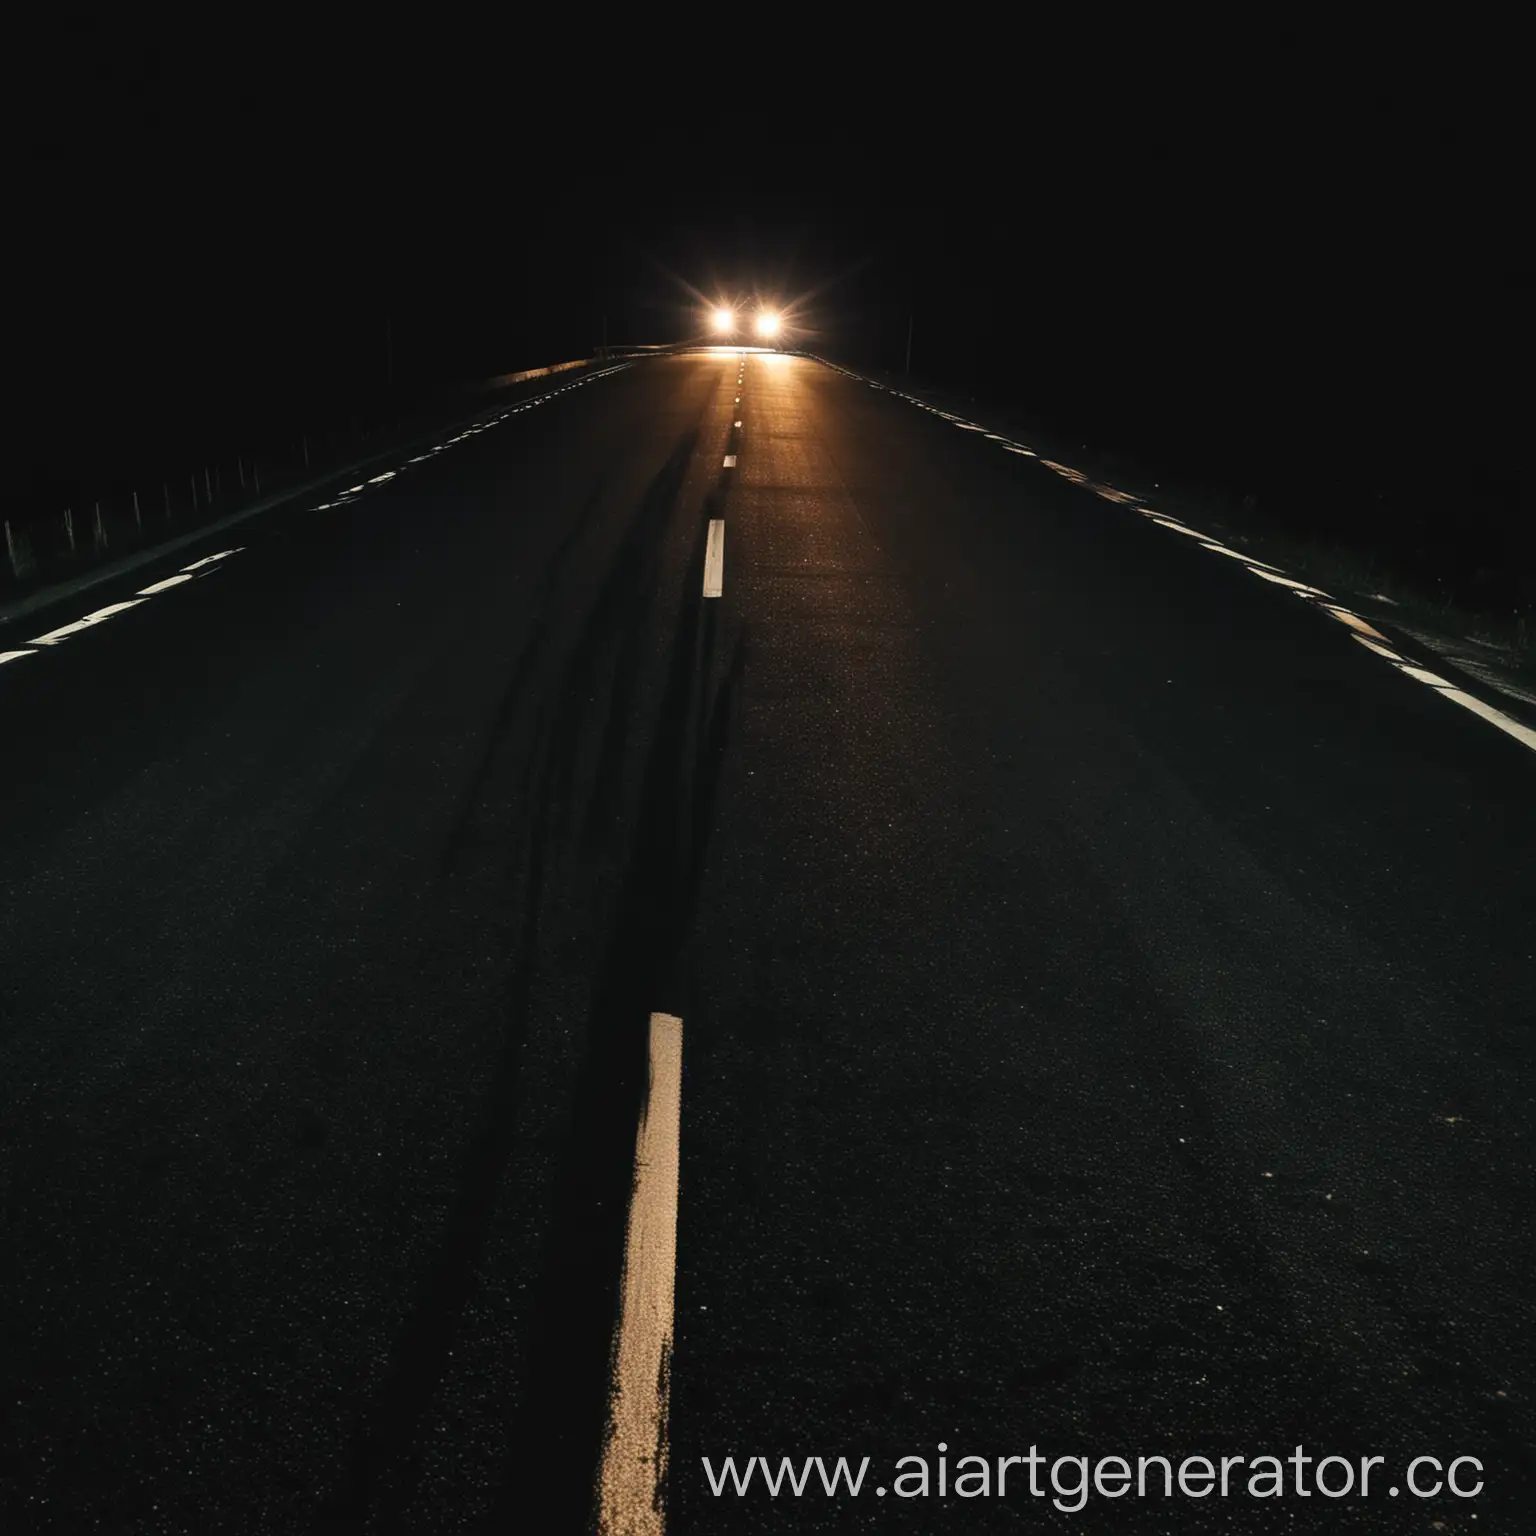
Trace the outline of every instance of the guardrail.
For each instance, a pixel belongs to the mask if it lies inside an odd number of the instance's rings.
[[[581,367],[589,366],[595,359],[581,359],[507,374],[485,381],[483,388],[488,391]]]
[[[502,375],[389,410],[355,414],[346,426],[264,442],[249,452],[209,458],[131,490],[113,489],[76,504],[48,511],[15,511],[3,517],[4,557],[0,562],[0,596],[12,597],[62,582],[141,550],[149,549],[240,512],[249,512],[322,484],[443,425],[482,410],[481,397],[535,379],[592,365],[598,358],[584,358]]]

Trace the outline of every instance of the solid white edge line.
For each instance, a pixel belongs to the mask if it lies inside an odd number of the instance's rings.
[[[24,657],[38,654],[36,650],[23,649],[19,650],[11,650],[0,652],[0,665]]]
[[[638,1130],[625,1251],[621,1311],[612,1359],[610,1415],[599,1477],[599,1531],[602,1536],[664,1536],[660,1491],[666,1471],[668,1394],[674,1322],[683,1020],[670,1014],[651,1013],[649,1029],[649,1084]]]
[[[725,532],[724,519],[714,519],[709,522],[703,581],[703,596],[707,598],[720,598],[723,591],[723,555]]]

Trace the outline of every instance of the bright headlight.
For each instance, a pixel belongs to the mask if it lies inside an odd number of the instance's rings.
[[[722,308],[714,311],[712,317],[713,328],[718,332],[727,332],[734,328],[734,315],[730,310]]]
[[[780,326],[780,319],[778,315],[765,313],[759,316],[756,323],[757,332],[760,336],[769,337],[776,335]]]

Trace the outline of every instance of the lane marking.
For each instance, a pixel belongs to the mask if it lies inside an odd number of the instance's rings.
[[[1401,660],[1397,652],[1362,635],[1357,634],[1352,637],[1373,652],[1395,663]]]
[[[1080,471],[1069,466],[1041,458],[1040,462],[1058,474],[1077,484],[1084,485],[1088,484],[1088,477]]]
[[[1359,616],[1337,605],[1323,604],[1324,609],[1337,619],[1362,634],[1384,642],[1388,638]]]
[[[610,1391],[610,1421],[600,1469],[599,1530],[602,1536],[663,1536],[664,1526],[659,1494],[666,1472],[668,1399],[673,1333],[681,1089],[682,1019],[668,1014],[651,1013],[649,1037],[649,1084],[638,1130],[625,1252],[621,1310]]]
[[[1351,637],[1368,649],[1390,661],[1396,669],[1480,717],[1532,750],[1536,750],[1536,730],[1530,727],[1470,694],[1439,675],[1406,662],[1394,651],[1357,632]]]
[[[1195,538],[1207,549],[1242,561],[1251,574],[1284,587],[1309,600],[1313,600],[1334,619],[1350,627],[1353,639],[1393,664],[1395,668],[1474,713],[1529,748],[1536,750],[1536,731],[1439,675],[1408,663],[1386,643],[1386,637],[1358,615],[1334,601],[1330,593],[1284,574],[1280,568],[1234,549],[1156,509],[1139,504],[1143,498],[1095,484],[1088,476],[1063,464],[1048,460],[999,434],[984,432],[984,436],[1008,451],[1033,458],[1065,478],[1093,490],[1107,500],[1130,506],[1161,527]],[[984,430],[905,391],[889,390],[897,397],[969,430]],[[864,376],[818,358],[826,366],[850,378],[860,379]],[[1393,602],[1382,594],[1372,594],[1378,601]],[[868,379],[862,380],[878,389],[886,388]]]
[[[1329,597],[1327,593],[1284,575],[1250,565],[1248,569],[1255,575],[1308,596]]]
[[[723,555],[725,532],[724,519],[712,519],[709,524],[703,581],[703,596],[707,598],[720,598],[723,588]]]
[[[733,454],[729,454],[724,457],[723,467],[728,468],[736,467],[737,461],[737,456]]]
[[[732,424],[736,428],[741,428],[742,424],[741,420],[737,420]]]
[[[178,585],[196,579],[192,572],[184,571],[139,590],[138,596],[154,595]]]
[[[1536,731],[1453,685],[1436,689],[1444,697],[1457,703],[1521,742],[1528,748],[1536,752]]]
[[[31,646],[52,645],[72,635],[94,626],[117,614],[137,606],[144,600],[140,598],[134,598],[99,609],[70,624],[49,632],[28,642]]]
[[[1263,567],[1272,571],[1279,571],[1279,568],[1268,562],[1263,561],[1242,552],[1209,540],[1202,540],[1202,548],[1244,561],[1251,567]]]
[[[190,573],[241,552],[243,545],[203,557],[182,568],[180,573],[140,590],[133,600],[108,606],[26,644],[33,646],[55,644],[147,599],[191,579]],[[428,452],[406,459],[405,465],[423,462],[454,444],[486,430],[493,424],[592,381],[621,371],[633,364],[623,363],[584,376],[560,388],[535,397],[494,417],[470,426],[459,434],[433,446]],[[341,499],[365,494],[369,488],[387,483],[401,472],[395,468],[338,493]],[[31,648],[0,652],[0,663],[39,653]],[[352,505],[352,501],[340,499],[333,502],[319,503],[311,509],[317,511]]]
[[[194,571],[214,562],[223,559],[240,552],[243,547],[222,551],[202,558],[180,569],[186,572]]]

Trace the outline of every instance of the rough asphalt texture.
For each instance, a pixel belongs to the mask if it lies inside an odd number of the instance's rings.
[[[750,354],[738,408],[734,353],[651,359],[557,395],[336,508],[273,513],[203,576],[1,672],[0,1309],[0,1528],[7,1532],[575,1532],[590,1511],[650,1011],[685,1020],[670,1531],[1524,1532],[1536,1508],[1536,1183],[1534,1171],[1536,756],[1372,655],[1314,607],[981,437],[805,358]],[[1096,1499],[1077,1517],[1042,1499],[876,1498],[902,1455],[972,1455],[1348,1455],[1480,1457],[1481,1497],[1340,1499]],[[870,1457],[861,1497],[710,1497],[701,1457]],[[708,519],[726,520],[724,597],[699,597]],[[95,593],[0,650],[124,594]]]

